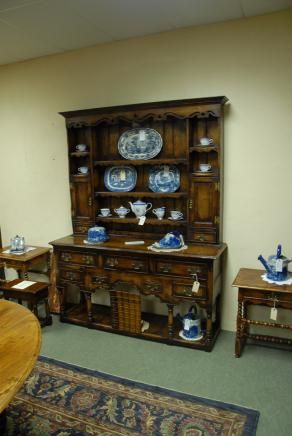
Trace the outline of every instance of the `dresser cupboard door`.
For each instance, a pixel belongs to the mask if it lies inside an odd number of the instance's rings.
[[[189,219],[191,227],[190,232],[190,240],[193,240],[197,242],[219,242],[219,205],[218,182],[211,180],[201,180],[197,179],[191,181],[191,190],[189,215]]]
[[[75,181],[71,183],[71,192],[72,212],[72,216],[74,220],[83,219],[87,219],[89,220],[93,218],[92,215],[93,211],[92,202],[92,197],[91,188],[89,182],[85,176],[84,180],[80,178],[80,181],[77,182]]]

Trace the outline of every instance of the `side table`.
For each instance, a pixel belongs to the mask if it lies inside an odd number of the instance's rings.
[[[15,269],[18,273],[19,278],[22,278],[28,280],[28,272],[34,264],[43,261],[47,264],[48,271],[46,275],[50,276],[50,247],[34,247],[34,249],[22,254],[13,254],[6,252],[9,250],[9,246],[0,249],[0,267],[4,267],[11,268]]]
[[[292,309],[292,285],[280,285],[264,281],[261,276],[266,272],[262,270],[242,268],[239,271],[232,285],[238,288],[238,299],[237,326],[235,346],[235,356],[240,357],[247,338],[259,341],[269,342],[279,344],[292,345],[292,339],[285,337],[250,333],[250,325],[269,327],[292,330],[292,324],[281,324],[276,321],[271,321],[253,320],[248,317],[248,305],[259,305],[279,309]]]

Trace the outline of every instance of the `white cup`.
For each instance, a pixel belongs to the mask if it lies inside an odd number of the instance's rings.
[[[84,166],[78,168],[78,172],[81,174],[88,174],[88,167]]]
[[[87,146],[84,144],[80,144],[76,145],[76,150],[80,152],[82,152],[86,151]]]
[[[162,207],[154,209],[151,211],[156,215],[159,220],[162,220],[165,214],[165,207]]]
[[[101,208],[100,211],[102,216],[106,217],[110,215],[110,209],[108,208]]]
[[[170,211],[171,218],[175,220],[183,218],[183,213],[179,211],[175,210],[171,210],[173,211]]]
[[[209,164],[200,164],[199,167],[201,172],[206,172],[210,170],[211,169],[211,165]]]
[[[213,139],[207,137],[204,137],[200,138],[200,144],[203,145],[209,145],[213,143]]]

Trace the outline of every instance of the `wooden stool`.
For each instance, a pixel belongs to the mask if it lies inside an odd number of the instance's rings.
[[[29,309],[34,312],[35,316],[39,319],[41,326],[50,325],[52,324],[52,318],[50,314],[48,302],[48,288],[49,284],[41,282],[36,282],[29,286],[24,289],[18,289],[12,287],[24,281],[21,279],[16,279],[0,285],[0,289],[3,293],[5,299],[8,300],[12,298],[18,300],[19,305],[24,301],[26,301]],[[38,307],[39,303],[44,303],[45,313],[45,318],[39,316]]]

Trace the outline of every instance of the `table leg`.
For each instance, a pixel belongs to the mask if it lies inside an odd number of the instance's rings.
[[[237,321],[236,339],[235,344],[235,357],[240,357],[242,352],[243,346],[245,341],[244,332],[244,325],[242,321],[244,314],[246,310],[243,301],[239,300],[238,302]]]
[[[4,434],[6,426],[6,408],[4,411],[0,413],[0,433],[1,435]]]
[[[89,292],[83,291],[83,295],[84,294],[86,299],[87,315],[88,319],[88,323],[91,324],[93,320],[92,307],[92,305],[91,292]]]
[[[173,320],[174,322],[173,311],[174,305],[172,304],[167,304],[168,310],[168,338],[171,339],[173,338]]]

